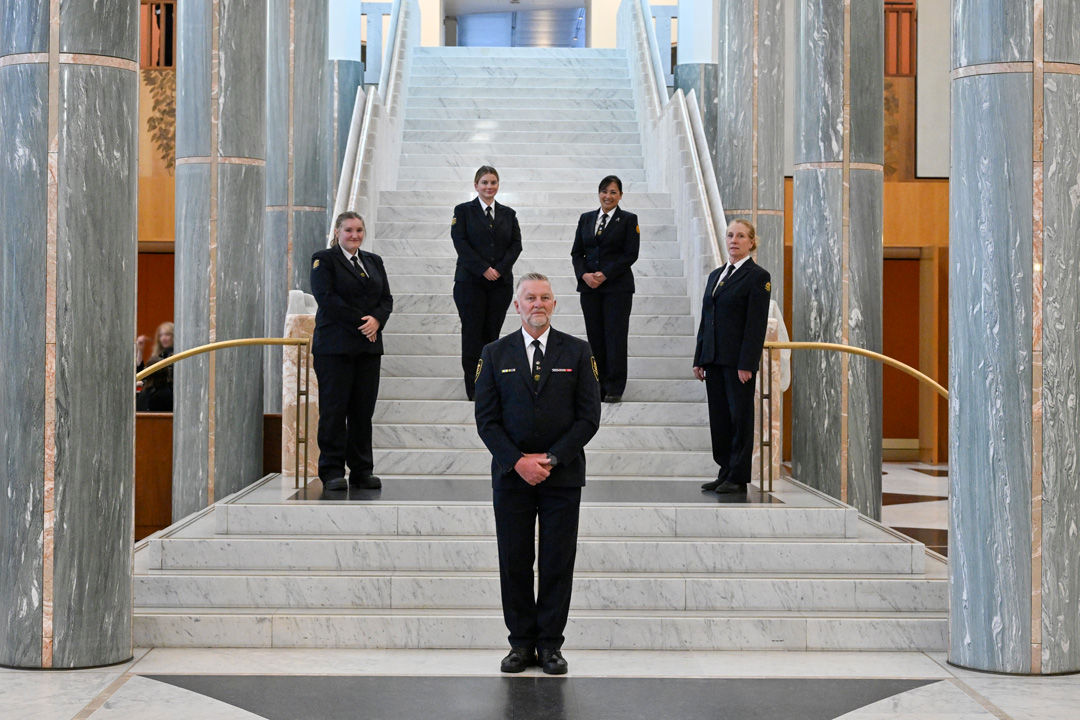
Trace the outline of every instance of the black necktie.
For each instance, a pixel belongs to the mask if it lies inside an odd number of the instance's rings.
[[[718,290],[734,270],[735,266],[732,264],[726,266],[724,271],[721,275],[719,280],[714,288],[713,294],[715,295]]]
[[[538,384],[540,379],[543,357],[543,353],[541,349],[541,345],[539,340],[535,340],[531,343],[534,349],[533,358],[533,375],[534,383]]]
[[[353,255],[351,259],[353,265],[362,278],[366,278],[367,276],[363,268],[358,259],[358,255]]]
[[[608,216],[606,213],[602,215],[599,225],[597,229],[596,234],[598,236],[602,234],[606,226]]]
[[[493,211],[491,206],[487,206],[486,211],[486,216],[490,227],[493,223]]]

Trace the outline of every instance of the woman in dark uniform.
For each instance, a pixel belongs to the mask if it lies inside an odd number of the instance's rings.
[[[588,338],[598,365],[601,395],[604,402],[620,402],[625,389],[627,377],[629,323],[635,286],[631,267],[639,255],[640,231],[637,215],[622,210],[619,205],[623,192],[621,180],[613,174],[604,178],[599,185],[600,209],[581,214],[571,254]]]
[[[461,322],[462,366],[467,396],[473,401],[476,371],[483,347],[499,337],[513,294],[513,266],[522,250],[520,227],[514,210],[493,200],[499,188],[499,175],[495,168],[486,165],[477,169],[473,183],[479,197],[455,207],[451,228],[451,234],[457,257],[453,295]]]
[[[332,247],[313,253],[310,280],[313,294],[318,304],[312,350],[314,367],[319,385],[320,412],[318,432],[319,457],[319,475],[326,491],[345,491],[348,486],[367,489],[381,488],[381,480],[373,474],[372,437],[372,418],[378,393],[383,345],[381,332],[393,308],[393,301],[382,259],[378,255],[360,250],[365,234],[365,220],[356,212],[345,212],[336,217]],[[345,479],[345,464],[351,469],[348,484]]]
[[[713,456],[719,467],[717,479],[702,486],[704,490],[714,490],[718,493],[745,493],[751,478],[755,388],[754,377],[758,368],[767,329],[771,289],[771,276],[766,270],[755,264],[749,253],[757,247],[756,230],[750,222],[740,219],[732,222],[727,229],[728,263],[712,272],[707,281],[693,365],[694,377],[706,382]]]

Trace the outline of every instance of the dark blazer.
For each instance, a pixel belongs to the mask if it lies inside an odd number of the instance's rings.
[[[388,318],[393,309],[393,300],[383,262],[380,256],[359,249],[360,260],[367,272],[366,279],[347,261],[341,248],[337,246],[314,252],[310,280],[312,292],[318,304],[312,350],[313,354],[383,354],[383,336]],[[374,317],[381,323],[376,342],[371,342],[358,330],[367,314]]]
[[[595,236],[595,228],[601,209],[585,213],[580,216],[571,253],[575,274],[578,280],[577,291],[587,293],[635,292],[635,284],[631,267],[638,258],[640,241],[640,229],[636,214],[616,208],[600,237]],[[596,289],[590,288],[581,277],[586,273],[601,271],[607,279]]]
[[[494,228],[490,227],[479,198],[475,198],[471,201],[455,206],[451,230],[451,237],[458,256],[454,282],[480,282],[488,284],[513,284],[512,268],[522,250],[521,233],[515,210],[497,202],[494,203]],[[502,275],[497,281],[487,281],[482,275],[490,266],[494,268]]]
[[[728,278],[713,297],[713,290],[726,265],[713,271],[707,281],[693,365],[698,368],[710,364],[734,367],[740,370],[757,371],[767,330],[771,289],[771,275],[750,258]]]
[[[598,430],[601,410],[598,382],[589,343],[554,329],[550,332],[540,381],[535,392],[522,333],[519,329],[484,347],[476,383],[475,416],[479,435],[492,454],[493,488],[512,489],[530,487],[512,468],[523,454],[551,452],[558,462],[542,485],[562,487],[585,486],[586,474],[584,447]]]

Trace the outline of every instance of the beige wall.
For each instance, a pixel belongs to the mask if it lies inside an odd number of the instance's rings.
[[[418,0],[421,14],[421,45],[425,47],[440,46],[444,45],[445,38],[444,29],[444,7],[443,0]]]

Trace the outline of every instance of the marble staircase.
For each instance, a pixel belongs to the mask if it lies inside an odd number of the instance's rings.
[[[375,420],[376,469],[387,487],[382,493],[352,496],[345,502],[320,499],[317,482],[297,495],[288,480],[274,475],[143,542],[136,555],[136,643],[143,646],[418,647],[504,647],[506,634],[501,618],[487,451],[479,440],[461,379],[459,325],[452,296],[454,253],[449,233],[452,206],[473,197],[472,176],[479,164],[493,164],[501,173],[500,201],[517,209],[525,247],[514,273],[537,270],[550,276],[559,302],[553,325],[582,337],[584,329],[569,256],[578,214],[597,205],[596,186],[603,175],[618,174],[627,190],[622,204],[641,220],[642,244],[630,338],[630,379],[622,404],[604,406],[601,429],[587,448],[590,479],[583,503],[577,577],[567,647],[637,649],[943,649],[946,636],[945,564],[921,545],[858,516],[854,510],[787,479],[770,496],[754,491],[748,503],[726,505],[697,486],[713,474],[704,388],[690,376],[695,330],[669,195],[651,192],[646,180],[627,60],[619,50],[417,48],[412,61],[396,190],[381,192],[367,247],[385,258],[396,309],[386,327],[382,382]],[[512,308],[503,330],[520,327]]]

